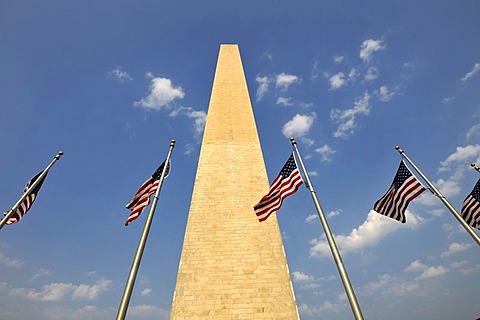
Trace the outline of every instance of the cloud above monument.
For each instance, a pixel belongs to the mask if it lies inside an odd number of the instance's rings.
[[[171,80],[167,78],[158,77],[154,77],[150,79],[150,84],[149,91],[147,96],[138,101],[134,101],[134,106],[150,109],[156,110],[160,110],[164,108],[169,107],[175,100],[184,99],[185,94],[182,87],[173,85]],[[147,77],[150,77],[150,74],[147,74]]]

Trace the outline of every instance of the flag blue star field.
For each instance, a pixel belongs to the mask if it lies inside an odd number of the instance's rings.
[[[461,213],[464,220],[471,226],[480,229],[480,178],[474,187],[472,191],[465,199],[463,203]]]
[[[126,208],[132,211],[129,216],[124,226],[126,226],[131,222],[139,217],[139,216],[143,211],[145,207],[149,205],[150,201],[150,196],[156,192],[160,183],[160,178],[165,164],[165,160],[157,169],[142,185],[134,196],[132,200],[126,205]],[[164,179],[168,176],[170,169],[170,162],[167,166]]]
[[[20,220],[27,212],[31,207],[34,202],[41,187],[46,177],[46,174],[39,183],[35,187],[35,188],[30,191],[28,196],[24,199],[15,212],[5,224],[11,224],[19,222]],[[34,183],[43,172],[42,170],[30,180],[25,187],[22,193],[22,197]],[[9,212],[5,212],[4,216],[5,215]]]
[[[269,191],[254,207],[255,212],[260,222],[264,221],[269,217],[271,213],[280,209],[284,199],[293,194],[294,194],[303,183],[302,179],[296,164],[293,153],[291,155],[281,170],[279,174],[272,183]]]
[[[392,184],[386,194],[374,204],[374,210],[379,213],[404,223],[406,222],[405,212],[407,207],[410,202],[426,190],[417,178],[411,173],[402,160],[399,167]]]

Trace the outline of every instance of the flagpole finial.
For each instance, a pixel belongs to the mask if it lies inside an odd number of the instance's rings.
[[[471,167],[475,167],[477,165],[475,163],[471,163]]]
[[[56,160],[60,159],[60,157],[65,153],[63,151],[59,151],[55,157],[55,159],[58,159]]]
[[[290,137],[290,140],[293,145],[297,144],[296,143],[295,139],[292,137]]]
[[[171,141],[171,146],[174,147],[176,142],[175,138],[174,140],[173,138]]]
[[[398,145],[394,147],[396,148],[395,149],[401,154],[405,153],[404,152]]]

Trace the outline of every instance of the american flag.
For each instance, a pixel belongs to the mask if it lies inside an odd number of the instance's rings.
[[[461,211],[463,219],[471,226],[480,229],[480,180],[478,180],[475,186],[470,194],[466,198],[463,203]]]
[[[411,173],[402,160],[392,184],[387,193],[374,204],[374,210],[379,213],[397,220],[403,223],[406,222],[405,212],[409,203],[418,196],[426,189],[415,176]]]
[[[279,210],[285,198],[295,193],[303,183],[301,176],[296,164],[293,153],[292,153],[283,168],[273,182],[267,195],[264,196],[254,207],[255,212],[260,222],[264,221],[275,211]]]
[[[25,215],[32,205],[35,200],[40,189],[46,177],[46,174],[39,183],[35,187],[35,188],[30,191],[28,195],[21,204],[20,204],[15,212],[5,224],[11,224],[19,222],[21,218]],[[22,193],[22,197],[34,183],[43,172],[42,170],[30,180],[25,187]],[[4,215],[8,214],[8,212],[5,212]]]
[[[137,219],[144,209],[144,208],[148,206],[150,202],[150,196],[156,192],[160,183],[160,178],[165,164],[165,160],[157,169],[152,176],[147,179],[142,185],[133,198],[126,206],[126,208],[132,211],[129,216],[125,224],[126,227],[131,221]],[[170,169],[170,162],[167,167],[164,179],[168,176]]]

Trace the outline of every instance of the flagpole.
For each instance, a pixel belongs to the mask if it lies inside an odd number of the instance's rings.
[[[465,229],[472,237],[476,241],[479,246],[480,244],[480,238],[466,222],[462,217],[448,201],[444,195],[440,192],[420,170],[409,158],[402,149],[398,146],[394,147],[400,154],[417,172],[428,185],[432,193],[439,198],[455,217]]]
[[[4,228],[3,227],[8,221],[25,199],[30,193],[42,180],[45,177],[49,170],[60,157],[64,154],[63,151],[59,151],[52,161],[51,162],[42,172],[37,178],[31,186],[24,192],[20,198],[9,211],[0,222],[0,229]]]
[[[146,221],[139,243],[131,268],[129,276],[126,283],[122,298],[117,315],[116,319],[121,320],[125,319],[129,303],[140,264],[153,218],[159,196],[170,160],[173,149],[175,145],[176,140],[171,140],[170,146],[162,173],[161,173],[159,185],[154,196],[150,210],[148,215]]]
[[[480,167],[478,167],[475,163],[471,163],[471,165],[474,169],[480,173]]]
[[[352,286],[338,249],[320,204],[313,186],[310,180],[309,176],[299,152],[295,139],[292,137],[290,140],[299,159],[299,161],[306,179],[306,185],[310,192],[325,233],[331,250],[339,272],[353,313],[356,320],[363,320],[363,316]]]

